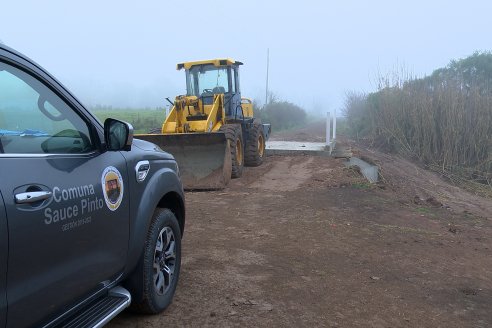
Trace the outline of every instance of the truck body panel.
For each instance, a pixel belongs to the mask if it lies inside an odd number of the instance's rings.
[[[0,189],[3,194],[12,196],[5,201],[8,215],[9,237],[8,285],[9,313],[8,327],[27,326],[46,319],[46,308],[66,310],[71,306],[74,299],[81,299],[104,287],[119,276],[125,268],[129,234],[129,206],[128,179],[125,160],[119,152],[107,152],[89,155],[40,158],[4,158],[0,163],[0,172],[20,172],[17,174],[4,176]],[[117,209],[111,210],[106,203],[101,179],[104,171],[108,167],[115,167],[122,176],[122,199]],[[51,200],[38,204],[16,204],[14,196],[31,190],[45,190],[53,193]]]
[[[2,195],[0,191],[0,327],[4,327],[6,323],[7,314],[6,282],[7,275],[8,243],[7,218]]]

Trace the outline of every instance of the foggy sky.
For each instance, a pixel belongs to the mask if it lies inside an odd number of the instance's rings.
[[[176,63],[191,60],[228,57],[242,61],[245,65],[241,67],[242,95],[264,101],[265,95],[266,50],[270,48],[270,77],[269,88],[281,99],[296,103],[307,109],[326,110],[343,107],[344,93],[350,90],[369,91],[376,89],[377,74],[385,74],[399,68],[418,76],[429,74],[435,69],[446,65],[451,60],[465,57],[477,50],[489,50],[492,30],[491,3],[487,1],[407,1],[403,4],[397,1],[348,1],[338,2],[306,0],[302,1],[156,1],[89,0],[81,1],[26,1],[19,0],[1,2],[0,38],[4,43],[25,54],[47,69],[66,85],[87,105],[92,106],[97,104],[124,107],[147,106],[152,107],[165,105],[164,97],[185,93],[184,73],[175,69]]]

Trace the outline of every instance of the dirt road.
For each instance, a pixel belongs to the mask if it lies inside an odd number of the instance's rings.
[[[492,327],[492,200],[476,196],[450,185],[438,177],[398,157],[375,152],[366,153],[382,166],[385,181],[377,185],[369,185],[356,170],[345,168],[341,160],[318,157],[269,157],[265,165],[258,168],[246,168],[243,178],[233,180],[225,191],[187,193],[187,226],[184,238],[182,271],[174,302],[166,312],[157,316],[141,316],[125,312],[114,320],[109,327],[215,326],[276,327],[280,326],[327,327]]]

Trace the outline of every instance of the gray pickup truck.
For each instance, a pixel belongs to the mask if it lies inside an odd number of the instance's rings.
[[[34,62],[10,48],[0,45],[0,327],[100,327],[128,306],[145,313],[159,313],[171,303],[179,277],[181,258],[181,243],[185,222],[184,195],[177,164],[172,156],[151,143],[133,138],[132,125],[110,118],[102,124],[60,83]]]

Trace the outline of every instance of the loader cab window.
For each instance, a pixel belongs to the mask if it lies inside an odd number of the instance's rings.
[[[217,67],[211,64],[209,65],[194,66],[186,71],[187,89],[187,94],[199,97],[207,96],[211,97],[215,94],[226,93],[230,92],[229,83],[229,77],[230,67]]]
[[[235,68],[230,72],[232,73],[231,76],[231,89],[232,93],[236,93],[237,88],[236,87],[236,70]]]
[[[235,92],[240,92],[240,82],[239,71],[239,67],[237,66],[235,66],[232,74],[234,77],[233,82],[234,80],[233,84],[235,87],[234,93]]]

